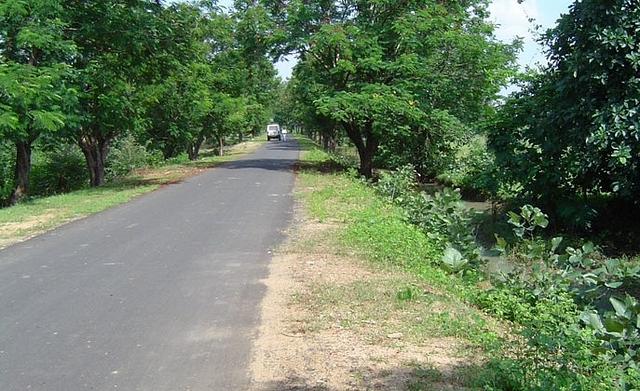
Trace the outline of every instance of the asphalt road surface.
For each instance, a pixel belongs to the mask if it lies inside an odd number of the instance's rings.
[[[247,372],[251,347],[260,320],[259,308],[266,289],[260,280],[267,276],[271,252],[278,244],[291,216],[294,175],[291,167],[299,155],[298,144],[292,140],[284,142],[272,141],[250,155],[118,206],[0,251],[0,390],[243,390],[252,382]]]

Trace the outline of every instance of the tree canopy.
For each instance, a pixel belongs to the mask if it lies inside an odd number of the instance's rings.
[[[640,142],[638,116],[640,101],[638,38],[640,12],[632,0],[577,0],[555,26],[541,37],[550,65],[521,77],[519,90],[503,102],[498,99],[499,91],[515,73],[515,61],[520,42],[498,42],[485,0],[340,0],[237,0],[231,9],[221,8],[215,0],[171,3],[153,0],[76,1],[64,0],[6,0],[0,3],[0,131],[3,153],[11,146],[13,177],[0,179],[6,202],[12,203],[28,191],[31,152],[74,143],[84,156],[91,186],[103,185],[110,145],[130,136],[140,145],[170,158],[183,154],[195,160],[204,142],[215,144],[222,153],[225,138],[259,132],[269,120],[283,121],[283,126],[304,128],[322,136],[324,147],[331,148],[345,140],[358,151],[360,173],[370,178],[375,167],[392,168],[412,164],[424,180],[432,178],[452,163],[459,146],[486,129],[496,165],[492,175],[500,180],[502,187],[551,211],[566,200],[606,193],[627,200],[637,200],[640,187]],[[291,81],[279,81],[273,62],[290,55],[298,57]]]

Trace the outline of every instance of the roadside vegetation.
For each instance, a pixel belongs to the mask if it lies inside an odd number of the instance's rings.
[[[640,336],[637,331],[640,320],[637,287],[640,282],[640,258],[606,258],[589,242],[566,245],[559,236],[549,239],[535,235],[549,224],[547,216],[537,208],[528,205],[509,213],[503,222],[513,228],[509,239],[497,238],[497,248],[512,267],[496,272],[487,268],[486,249],[472,239],[483,214],[469,209],[455,190],[443,189],[430,194],[417,190],[416,173],[409,169],[382,175],[377,183],[365,182],[347,168],[323,175],[327,167],[338,167],[335,159],[313,148],[303,158],[304,170],[300,172],[301,188],[314,188],[312,193],[301,193],[315,219],[340,221],[334,238],[339,251],[365,258],[378,270],[377,276],[385,276],[385,270],[401,270],[411,276],[409,280],[393,282],[395,295],[372,299],[376,289],[359,287],[327,288],[319,297],[337,296],[359,308],[355,313],[363,319],[386,320],[384,307],[393,304],[409,310],[411,317],[400,321],[409,338],[454,337],[462,341],[469,359],[450,373],[440,373],[434,368],[416,368],[410,389],[433,389],[434,379],[456,386],[487,390],[634,390],[640,382],[640,372],[637,365]],[[361,289],[370,289],[359,298]]]
[[[267,56],[268,48],[254,41],[254,27],[264,22],[261,15],[248,8],[226,9],[217,5],[215,1],[169,2],[150,0],[78,1],[58,0],[5,0],[0,3],[0,207],[12,206],[26,199],[105,185],[143,164],[155,165],[182,159],[197,160],[204,145],[214,146],[217,154],[223,154],[225,145],[248,136],[257,136],[273,117],[272,96],[277,94],[281,82],[271,61]]]

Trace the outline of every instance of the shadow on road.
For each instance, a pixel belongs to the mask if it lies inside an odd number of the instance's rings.
[[[260,158],[243,158],[226,163],[222,167],[229,169],[246,169],[251,168],[278,171],[291,171],[298,162],[297,153],[295,154],[296,158],[289,158],[293,155],[287,152],[286,156],[271,155],[270,157]],[[300,148],[298,144],[295,140],[289,140],[287,141],[272,141],[267,144],[265,148],[268,153],[274,151],[293,152],[300,152]]]

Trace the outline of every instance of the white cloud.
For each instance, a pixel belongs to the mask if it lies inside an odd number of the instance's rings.
[[[536,35],[550,28],[554,27],[561,13],[566,13],[569,6],[575,0],[526,0],[520,4],[515,0],[494,0],[489,7],[492,21],[499,25],[496,32],[496,37],[503,42],[510,42],[516,37],[523,37],[523,50],[519,57],[519,62],[522,67],[528,65],[533,67],[537,63],[544,63],[545,59],[541,48],[536,41]],[[536,34],[534,30],[538,24],[540,29]]]
[[[541,9],[537,0],[527,0],[519,5],[517,0],[494,0],[489,7],[491,14],[491,20],[497,24],[496,37],[503,42],[510,42],[517,37],[523,38],[523,50],[519,56],[519,62],[522,67],[527,65],[532,66],[537,62],[543,61],[543,56],[539,47],[535,40],[533,30],[536,24],[542,15]]]
[[[538,18],[537,7],[537,0],[529,0],[522,4],[518,4],[517,0],[495,0],[490,4],[489,9],[491,13],[491,20],[498,25],[497,37],[502,40],[507,41],[512,39],[517,36],[523,37],[531,34],[527,31],[531,28],[530,18]]]

